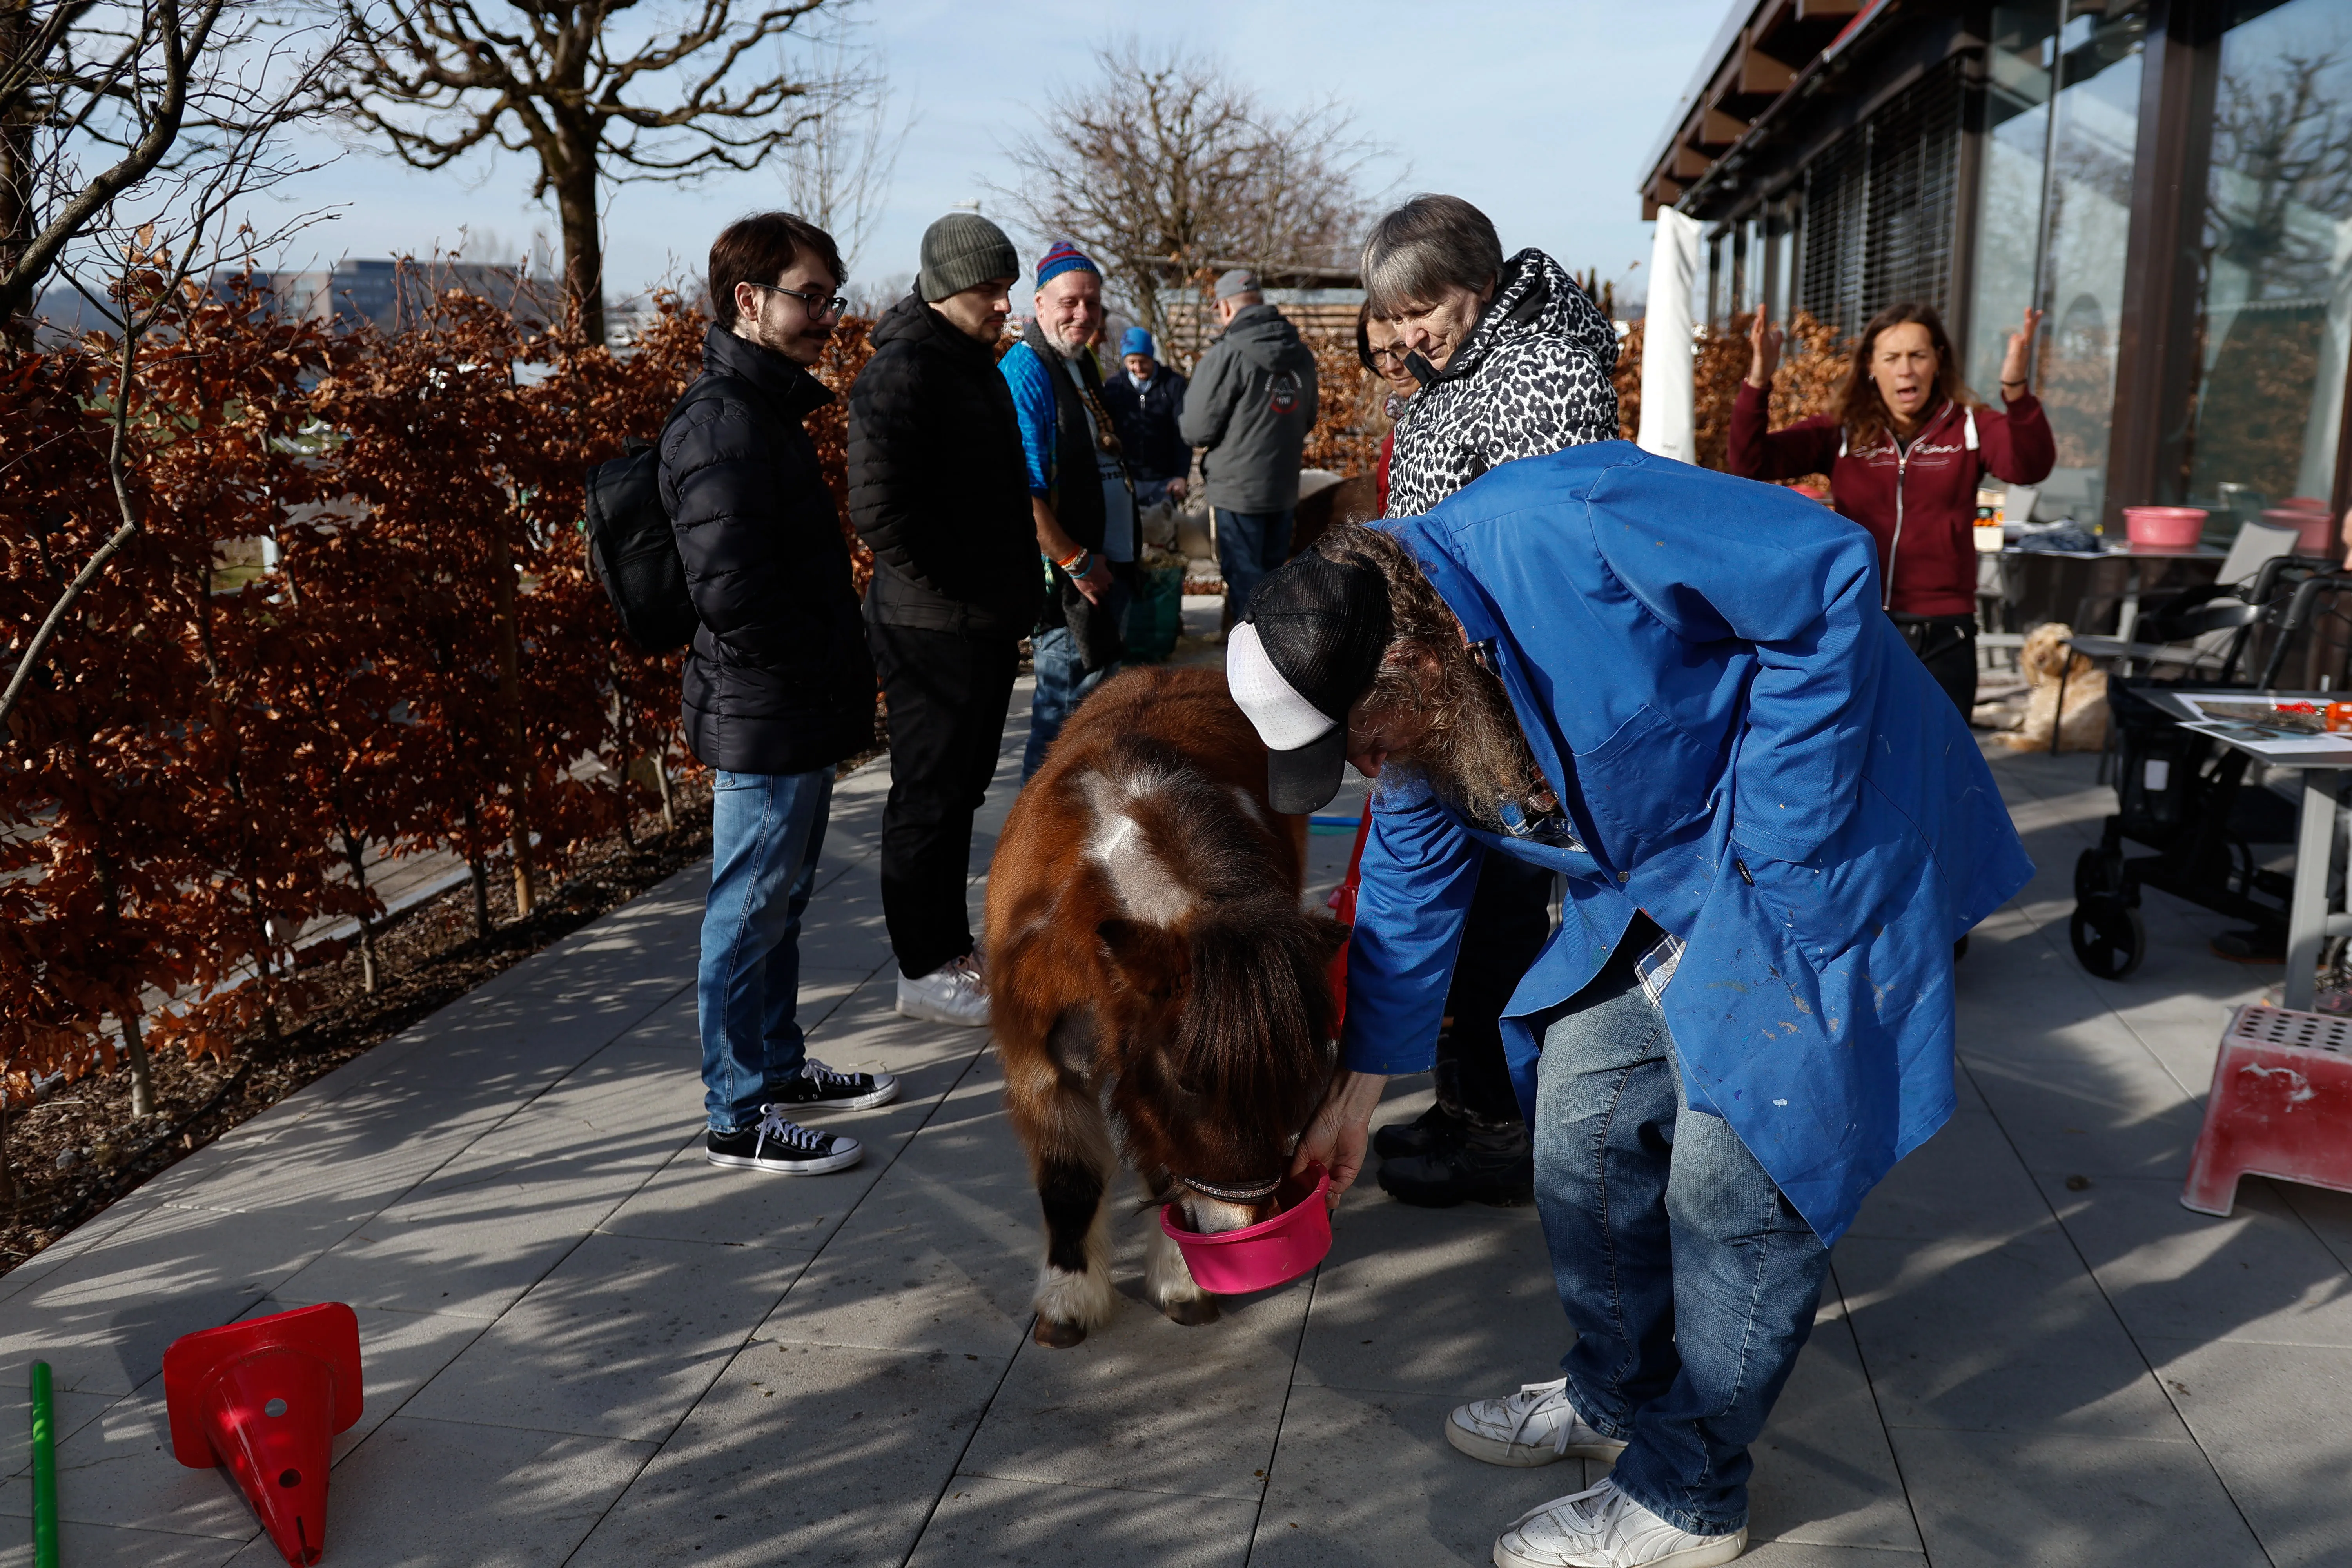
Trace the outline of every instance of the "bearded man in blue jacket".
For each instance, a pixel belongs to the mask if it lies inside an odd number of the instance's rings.
[[[1563,1306],[1580,1335],[1557,1380],[1453,1411],[1445,1435],[1472,1458],[1518,1467],[1570,1456],[1616,1459],[1608,1481],[1523,1515],[1496,1544],[1502,1568],[1701,1568],[1745,1549],[1748,1453],[1809,1333],[1832,1244],[1869,1188],[1953,1110],[1953,942],[2023,885],[2032,869],[1971,735],[1881,610],[1875,549],[1865,531],[1796,493],[1667,461],[1612,441],[1505,464],[1423,516],[1336,532],[1263,582],[1227,647],[1230,689],[1267,744],[1275,808],[1307,813],[1336,794],[1344,761],[1379,780],[1350,952],[1340,1075],[1297,1153],[1352,1183],[1387,1076],[1426,1069],[1480,862],[1501,852],[1563,874],[1562,920],[1506,1010],[1506,1042],[1534,1142],[1538,1202]]]

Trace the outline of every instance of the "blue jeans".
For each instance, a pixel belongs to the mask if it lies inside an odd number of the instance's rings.
[[[1078,641],[1066,626],[1035,634],[1032,638],[1034,681],[1031,719],[1021,774],[1024,784],[1040,768],[1048,748],[1078,704],[1119,668],[1116,661],[1089,673],[1082,668]],[[1123,622],[1131,595],[1126,584],[1113,582],[1096,611]]]
[[[710,1130],[726,1133],[756,1123],[772,1090],[799,1074],[806,1057],[803,1033],[796,1021],[800,921],[813,891],[835,778],[832,768],[795,775],[715,772],[713,788],[713,867],[701,932],[697,994],[708,1120]]]
[[[1226,591],[1228,624],[1238,625],[1245,614],[1250,595],[1263,578],[1283,563],[1287,555],[1294,518],[1291,509],[1275,512],[1251,513],[1215,509],[1216,538],[1220,565]]]
[[[1749,1444],[1758,1436],[1809,1334],[1828,1266],[1828,1252],[1722,1118],[1687,1109],[1664,1016],[1633,973],[1632,956],[1648,942],[1630,933],[1620,953],[1548,1027],[1539,1061],[1534,1145],[1536,1195],[1560,1299],[1580,1339],[1561,1363],[1575,1409],[1602,1433],[1631,1444],[1614,1464],[1613,1480],[1634,1500],[1677,1527],[1702,1534],[1727,1534],[1746,1523]]]

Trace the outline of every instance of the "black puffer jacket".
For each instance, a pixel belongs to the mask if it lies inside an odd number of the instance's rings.
[[[876,622],[979,636],[1024,637],[1035,623],[1042,595],[1042,579],[1020,434],[1011,395],[990,347],[960,331],[911,292],[886,312],[871,332],[876,353],[850,389],[847,458],[851,521],[876,555],[877,568],[866,611]]]
[[[782,356],[714,326],[706,339],[704,376],[727,382],[721,396],[704,396],[666,429],[661,445],[660,493],[672,522],[698,619],[683,677],[683,723],[692,752],[708,766],[731,772],[795,774],[831,766],[870,742],[877,688],[851,579],[847,542],[803,419],[834,396],[808,373]]]

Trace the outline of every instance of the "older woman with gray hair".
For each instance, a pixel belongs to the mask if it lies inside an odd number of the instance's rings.
[[[1391,479],[1390,516],[1417,515],[1503,462],[1620,436],[1618,405],[1610,374],[1618,355],[1614,328],[1562,268],[1542,251],[1528,247],[1505,259],[1494,224],[1475,205],[1456,196],[1424,194],[1381,217],[1362,248],[1361,269],[1371,316],[1397,324],[1413,374],[1424,389],[1397,428]]]
[[[1532,247],[1506,258],[1494,225],[1475,205],[1454,195],[1418,195],[1378,221],[1361,254],[1368,317],[1423,389],[1397,408],[1385,513],[1392,518],[1422,514],[1480,475],[1507,462],[1618,436],[1618,406],[1610,372],[1617,357],[1614,329],[1558,263]],[[1477,880],[1434,1060],[1435,1104],[1416,1121],[1383,1129],[1376,1141],[1381,1188],[1407,1205],[1444,1207],[1469,1201],[1510,1205],[1532,1201],[1535,1175],[1529,1136],[1506,1063],[1499,1015],[1549,934],[1550,873],[1504,857],[1489,857]]]

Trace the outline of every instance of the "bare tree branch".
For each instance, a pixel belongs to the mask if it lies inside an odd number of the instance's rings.
[[[488,143],[535,158],[534,197],[553,199],[562,226],[565,287],[592,341],[604,337],[600,183],[685,182],[723,169],[750,170],[806,132],[822,116],[825,81],[789,68],[777,47],[814,15],[845,9],[845,0],[693,0],[642,12],[631,0],[335,0],[356,40],[352,67],[335,93],[344,121],[414,167],[437,170]],[[774,66],[753,68],[754,51],[778,50]]]
[[[1039,129],[1007,150],[1020,180],[1006,195],[1039,232],[1071,237],[1105,267],[1113,293],[1138,321],[1166,339],[1171,301],[1197,287],[1213,260],[1260,267],[1344,265],[1370,212],[1358,182],[1375,148],[1357,135],[1351,117],[1332,100],[1286,113],[1271,109],[1211,58],[1128,42],[1097,48],[1095,79],[1084,88],[1055,91],[1041,114]]]

